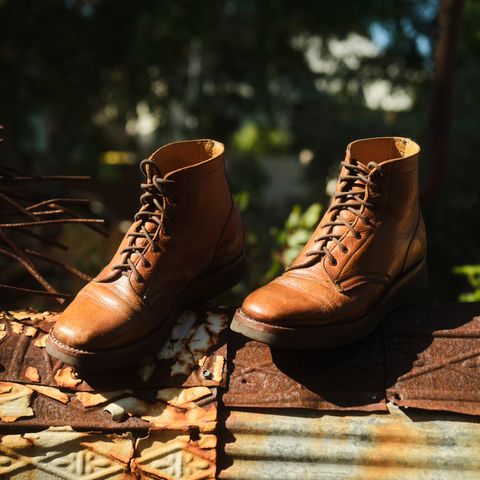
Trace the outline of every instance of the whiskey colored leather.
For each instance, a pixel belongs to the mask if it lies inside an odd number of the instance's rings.
[[[320,327],[326,325],[340,325],[366,315],[375,306],[392,282],[424,259],[426,254],[425,228],[419,207],[418,166],[420,147],[410,139],[393,137],[358,140],[347,146],[345,163],[360,164],[377,188],[365,186],[360,180],[347,188],[345,182],[338,181],[337,193],[347,190],[366,191],[364,200],[371,203],[373,207],[361,207],[359,212],[366,217],[364,221],[346,208],[339,210],[332,208],[341,201],[335,199],[307,244],[286,272],[268,284],[250,294],[245,300],[239,313],[265,327]],[[362,238],[358,238],[345,226],[326,227],[337,215],[347,221]],[[338,234],[346,252],[333,240],[314,242],[318,238],[330,233]],[[311,256],[311,252],[322,252],[323,247],[327,248],[335,260],[334,265],[325,253]],[[340,177],[350,174],[347,169],[343,167]],[[380,168],[369,163],[374,161]],[[355,201],[351,195],[348,201]]]
[[[225,174],[222,143],[210,140],[196,140],[169,144],[156,151],[150,158],[156,164],[163,179],[174,182],[166,185],[167,194],[163,199],[164,218],[160,229],[154,222],[138,220],[133,223],[111,261],[92,282],[86,285],[61,315],[50,335],[57,345],[88,352],[119,348],[142,339],[159,327],[179,296],[194,280],[225,267],[244,253],[244,233],[239,212],[232,198]],[[136,253],[131,254],[131,259],[142,278],[129,269],[119,270],[114,268],[125,260],[124,248],[132,243],[129,233],[138,231],[142,223],[154,237],[157,252],[142,238],[134,241],[145,248],[142,253],[147,263]],[[152,181],[153,173],[151,167],[147,167],[148,182]]]

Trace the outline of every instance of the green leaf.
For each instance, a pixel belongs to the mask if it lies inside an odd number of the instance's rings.
[[[310,205],[304,213],[302,220],[302,224],[305,228],[314,229],[319,222],[320,216],[322,211],[322,207],[319,203],[315,203]]]

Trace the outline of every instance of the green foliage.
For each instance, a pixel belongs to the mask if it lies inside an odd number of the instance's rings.
[[[459,295],[459,301],[464,302],[480,302],[480,265],[464,265],[453,268],[454,273],[458,275],[465,276],[473,290],[472,292],[463,293]]]
[[[283,227],[284,228],[272,228],[271,233],[275,241],[275,246],[272,255],[272,264],[265,277],[268,280],[273,278],[279,274],[281,270],[285,268],[293,262],[309,239],[319,222],[322,211],[322,206],[318,203],[313,203],[304,212],[300,205],[295,205],[289,215]]]
[[[234,200],[236,203],[241,213],[244,213],[247,209],[249,205],[250,201],[250,194],[247,190],[243,190],[234,194]]]
[[[228,176],[245,220],[248,236],[250,274],[234,302],[291,262],[315,225],[320,209],[317,202],[325,203],[325,179],[335,176],[346,144],[356,138],[389,135],[409,135],[425,147],[434,56],[432,47],[437,33],[438,0],[348,0],[330,3],[309,0],[261,1],[250,0],[174,1],[54,0],[35,2],[24,0],[0,0],[0,122],[7,127],[1,152],[16,168],[44,173],[82,173],[97,178],[96,197],[106,203],[107,217],[114,223],[127,218],[138,204],[137,178],[99,163],[102,153],[109,150],[135,152],[137,161],[164,143],[185,138],[215,138],[225,142]],[[443,301],[457,298],[461,281],[451,273],[453,266],[480,262],[478,235],[478,179],[480,156],[474,154],[478,148],[480,2],[467,0],[455,68],[455,91],[449,164],[441,195],[423,208],[429,237],[429,266],[434,294]],[[268,188],[282,189],[270,178],[264,157],[279,154],[296,158],[304,148],[313,152],[312,161],[303,169],[299,187],[274,204],[268,197]],[[414,103],[405,112],[366,107],[366,87],[380,81],[408,91]],[[131,126],[139,119],[140,102],[153,117],[154,130],[143,134]],[[309,221],[297,206],[283,224],[292,203],[306,205],[315,204]],[[362,56],[348,50],[370,43],[371,55]],[[334,51],[330,44],[349,40],[355,42]],[[421,180],[432,174],[424,163]],[[382,42],[376,42],[374,32],[381,32]],[[468,225],[468,234],[458,234]]]
[[[246,121],[233,135],[232,143],[234,147],[238,152],[251,155],[253,154],[257,155],[267,153],[284,151],[290,146],[292,139],[289,133],[281,129],[269,127],[263,127],[251,121]]]

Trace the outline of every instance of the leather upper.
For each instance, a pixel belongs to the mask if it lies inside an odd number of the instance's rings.
[[[211,140],[198,140],[170,144],[157,150],[149,159],[155,163],[163,179],[173,181],[165,186],[166,194],[162,199],[162,219],[160,228],[155,222],[139,219],[132,224],[113,258],[91,283],[86,285],[61,315],[52,332],[55,339],[66,346],[87,351],[119,347],[143,338],[160,325],[164,317],[171,310],[179,295],[197,278],[227,265],[244,252],[244,233],[238,210],[232,199],[225,173],[222,144]],[[129,234],[140,231],[142,224],[152,237],[155,249],[143,238],[132,239]],[[115,266],[124,263],[128,257],[141,277],[131,270],[116,270]],[[139,250],[129,254],[123,249],[134,244]],[[139,211],[151,209],[151,205],[144,206]]]
[[[337,182],[336,194],[351,191],[351,195],[334,199],[308,243],[284,274],[249,295],[242,304],[242,313],[252,319],[272,325],[289,327],[318,325],[347,322],[360,317],[371,309],[394,279],[425,258],[426,252],[425,228],[419,207],[418,162],[420,147],[410,139],[395,137],[387,137],[361,140],[351,143],[347,148],[345,164],[340,174],[340,179],[358,170],[372,184],[368,185],[361,179]],[[367,205],[356,209],[364,219],[347,208],[334,209],[336,204],[355,202],[354,192],[363,192],[362,197]],[[327,239],[319,242],[315,239],[336,235],[337,241]],[[323,251],[324,247],[329,251],[334,261]],[[338,217],[350,225],[351,229],[342,224]],[[339,223],[332,227],[328,223]]]

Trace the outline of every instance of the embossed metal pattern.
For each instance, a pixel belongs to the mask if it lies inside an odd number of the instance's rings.
[[[257,411],[231,411],[225,423],[230,435],[225,446],[226,455],[220,461],[223,468],[218,478],[232,480],[320,480],[477,480],[480,476],[480,419],[458,414],[402,410],[390,404],[391,414],[380,414],[322,413],[314,411],[291,411],[287,412]]]
[[[226,355],[225,332],[230,314],[230,310],[219,308],[204,309],[200,308],[193,311],[187,311],[179,319],[168,342],[155,354],[141,360],[138,364],[106,372],[78,372],[59,361],[52,359],[45,350],[46,335],[55,322],[56,313],[47,312],[35,312],[27,309],[15,311],[4,311],[0,316],[0,381],[23,383],[31,383],[38,375],[38,384],[83,391],[109,391],[127,388],[134,389],[163,386],[219,386],[225,384],[226,370],[225,361]]]
[[[149,435],[142,438],[134,436],[130,433],[114,434],[76,432],[66,427],[19,435],[4,435],[0,442],[0,477],[14,480],[49,479],[79,480],[155,478],[183,480],[215,479],[216,457],[216,436],[209,434],[200,434],[194,439],[189,435],[168,431],[152,431]]]
[[[398,405],[427,409],[444,410],[480,416],[480,304],[452,304],[451,305],[406,307],[393,313],[389,321],[385,323],[385,343],[387,398]]]

